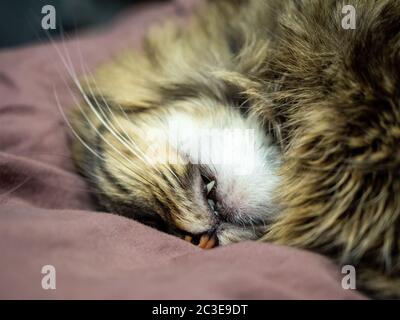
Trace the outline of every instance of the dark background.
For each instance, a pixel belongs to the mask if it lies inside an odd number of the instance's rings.
[[[151,2],[142,0],[0,0],[0,48],[21,45],[26,43],[46,40],[41,25],[41,21],[44,16],[41,12],[43,6],[48,5],[53,5],[56,11],[57,30],[48,30],[51,35],[57,37],[61,32],[72,33],[78,30],[107,22],[114,16],[129,7],[140,2]]]

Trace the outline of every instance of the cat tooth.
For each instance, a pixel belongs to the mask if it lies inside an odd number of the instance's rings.
[[[212,181],[206,185],[207,193],[207,195],[210,193],[213,188],[215,184],[215,180]]]

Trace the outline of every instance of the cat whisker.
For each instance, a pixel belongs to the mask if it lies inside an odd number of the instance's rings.
[[[158,169],[147,156],[133,140],[122,126],[113,112],[105,98],[104,95],[101,94],[96,82],[93,77],[93,76],[84,66],[81,59],[81,64],[83,69],[84,69],[86,74],[90,74],[93,82],[97,89],[97,91],[101,97],[105,105],[117,123],[121,130],[129,141],[127,141],[117,130],[110,120],[108,120],[110,126],[109,131],[116,137],[120,137],[121,142],[121,138],[125,143],[123,143],[126,148],[142,161],[149,164],[157,171],[161,173]],[[107,119],[107,115],[105,114],[98,101],[91,85],[87,83],[90,93],[95,101],[99,109],[102,114],[102,119]],[[161,164],[166,167],[169,172],[178,180],[180,179],[175,174],[167,165]],[[119,104],[118,104],[123,113],[128,121],[130,120]],[[130,142],[136,150],[132,148],[129,144]]]
[[[69,67],[66,60],[55,43],[53,43],[60,58],[66,69],[68,73],[79,90],[83,94],[86,101],[94,112],[95,112],[94,108],[87,96],[84,92],[77,78],[76,73],[72,66],[72,63],[67,53],[67,57],[71,65]],[[106,159],[100,155],[89,146],[79,135],[73,128],[62,109],[56,90],[53,88],[56,100],[57,105],[66,123],[73,133],[84,147],[88,150],[94,155],[100,159],[104,161]],[[135,166],[135,164],[127,158],[117,149],[110,143],[105,138],[91,121],[86,113],[82,108],[76,98],[67,84],[66,85],[70,92],[73,99],[88,123],[102,139],[105,142],[115,151],[125,158],[131,164]],[[119,159],[117,157],[113,157],[115,161],[117,161],[134,174],[138,176],[140,175],[133,170]],[[147,178],[141,177],[145,182],[152,183]]]

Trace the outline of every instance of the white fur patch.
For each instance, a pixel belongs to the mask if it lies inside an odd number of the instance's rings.
[[[270,139],[255,120],[244,118],[239,112],[227,110],[225,117],[210,111],[209,118],[203,116],[199,117],[184,113],[175,113],[168,118],[168,141],[180,154],[184,154],[188,161],[194,164],[200,164],[208,169],[214,176],[217,182],[218,194],[223,200],[224,205],[234,210],[243,221],[264,221],[271,215],[278,212],[273,200],[275,190],[279,181],[277,173],[280,163],[280,155],[277,147],[272,144]]]

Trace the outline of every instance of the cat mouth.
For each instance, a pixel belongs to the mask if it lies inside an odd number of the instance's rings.
[[[212,231],[200,234],[196,236],[189,235],[185,236],[184,240],[194,244],[203,249],[211,249],[218,246],[218,238],[216,234],[217,226]],[[218,206],[215,189],[216,189],[216,180],[209,180],[203,176],[202,176],[204,184],[205,182],[204,190],[208,206],[211,211],[217,218],[219,217]]]
[[[197,246],[203,249],[211,249],[218,246],[218,242],[217,231],[219,224],[219,214],[218,210],[219,206],[217,201],[216,192],[216,180],[212,180],[202,176],[203,181],[204,185],[204,195],[210,211],[214,214],[216,218],[215,220],[216,222],[214,227],[210,230],[202,233],[196,234],[189,233],[184,231],[181,236],[185,241]]]
[[[219,223],[217,223],[215,227],[210,231],[196,235],[189,234],[184,236],[184,240],[198,246],[203,249],[211,249],[218,246],[217,228]],[[218,209],[219,207],[216,195],[216,179],[212,180],[202,174],[202,178],[204,185],[204,193],[208,206],[210,210],[215,216],[219,222],[219,214]]]
[[[217,185],[216,184],[216,180],[209,180],[203,176],[203,181],[205,185],[204,188],[205,197],[210,210],[217,218],[219,217],[219,213],[218,208],[219,210],[219,205],[218,200],[216,194],[216,189]]]

